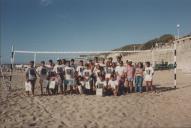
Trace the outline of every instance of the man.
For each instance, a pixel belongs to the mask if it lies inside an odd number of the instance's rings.
[[[70,67],[72,67],[76,70],[75,60],[73,59],[71,59],[70,63]]]
[[[37,75],[35,74],[37,74],[36,70],[34,66],[34,61],[30,61],[29,63],[30,67],[27,69],[26,74],[26,81],[29,82],[30,82],[31,86],[32,94],[34,97],[35,82],[36,84]],[[29,95],[29,92],[26,93]]]
[[[78,72],[78,76],[83,76],[83,72],[85,68],[84,67],[83,60],[80,60],[79,64],[80,63],[79,67],[78,65],[76,71]]]
[[[47,65],[48,69],[48,78],[50,84],[52,82],[50,81],[54,81],[56,76],[56,74],[53,70],[55,65],[53,62],[53,60],[49,60],[49,65]],[[49,95],[50,93],[50,91],[49,91],[51,86],[50,85],[49,83],[49,86],[47,90],[48,92]],[[52,89],[50,90],[53,90],[53,93],[55,93],[54,89]]]
[[[37,72],[39,77],[40,77],[39,83],[41,88],[41,95],[43,95],[43,83],[46,84],[47,84],[46,86],[45,84],[46,88],[47,91],[48,85],[47,79],[48,75],[48,69],[45,65],[45,61],[41,61],[41,66],[37,68]]]
[[[57,63],[54,67],[53,71],[55,72],[57,77],[56,76],[57,80],[57,86],[58,86],[60,87],[60,91],[62,95],[63,93],[63,86],[64,76],[64,72],[61,59],[57,59]],[[58,87],[56,88],[57,94],[58,92]]]
[[[65,87],[64,88],[66,92],[67,88],[70,88],[70,93],[71,93],[75,84],[74,81],[75,83],[74,75],[75,71],[74,67],[72,67],[70,66],[70,62],[69,60],[66,64],[65,71],[65,80],[64,85]]]

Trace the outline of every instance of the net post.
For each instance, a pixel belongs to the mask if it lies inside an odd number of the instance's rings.
[[[155,63],[154,60],[155,62],[154,54],[154,50],[152,48],[152,67],[154,68]]]
[[[177,50],[176,41],[174,41],[174,88],[176,88],[177,83],[176,78],[177,80],[177,64],[176,60]]]
[[[14,61],[15,55],[14,46],[12,44],[11,51],[11,70],[13,70],[14,65]]]
[[[178,35],[180,35],[179,30],[180,26],[181,25],[177,24],[177,37],[179,38],[175,39],[174,44],[174,88],[176,88],[177,84],[177,80],[176,82],[177,78],[177,64],[176,60],[177,52],[177,43],[179,40],[180,36]]]
[[[11,69],[10,82],[12,79],[12,77],[14,65],[14,60],[15,56],[14,45],[12,45],[11,50]]]
[[[36,55],[37,53],[35,51],[34,56],[34,68],[36,65]]]

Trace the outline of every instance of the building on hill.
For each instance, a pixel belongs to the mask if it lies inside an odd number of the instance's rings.
[[[182,43],[190,43],[191,41],[191,35],[187,36],[186,36],[176,40],[174,41],[179,44]]]

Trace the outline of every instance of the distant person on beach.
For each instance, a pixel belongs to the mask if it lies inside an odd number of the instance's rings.
[[[41,90],[41,95],[43,95],[43,86],[46,86],[46,90],[47,92],[48,85],[47,81],[48,73],[48,69],[45,65],[45,61],[41,61],[41,66],[37,68],[37,71],[38,75],[40,78],[39,82]],[[43,85],[43,83],[45,84],[47,85]]]
[[[143,79],[143,72],[144,74],[143,67],[143,63],[139,62],[136,66],[135,73],[135,92],[139,92],[142,93],[142,89]]]
[[[30,67],[26,70],[26,81],[29,82],[30,82],[31,86],[32,94],[34,97],[34,92],[36,80],[37,78],[37,74],[36,70],[34,66],[34,61],[30,61],[29,63]],[[29,95],[29,92],[26,93]]]
[[[150,64],[150,62],[146,62],[145,65],[144,78],[144,79],[146,83],[146,90],[148,93],[149,89],[150,88],[151,88],[151,92],[152,90],[153,92],[154,88],[152,84],[154,72],[154,70]]]

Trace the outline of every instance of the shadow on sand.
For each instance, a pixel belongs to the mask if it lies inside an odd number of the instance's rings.
[[[156,92],[164,92],[171,91],[179,89],[179,88],[176,87],[176,89],[174,86],[168,87],[160,87],[160,85],[158,86],[156,86]]]

